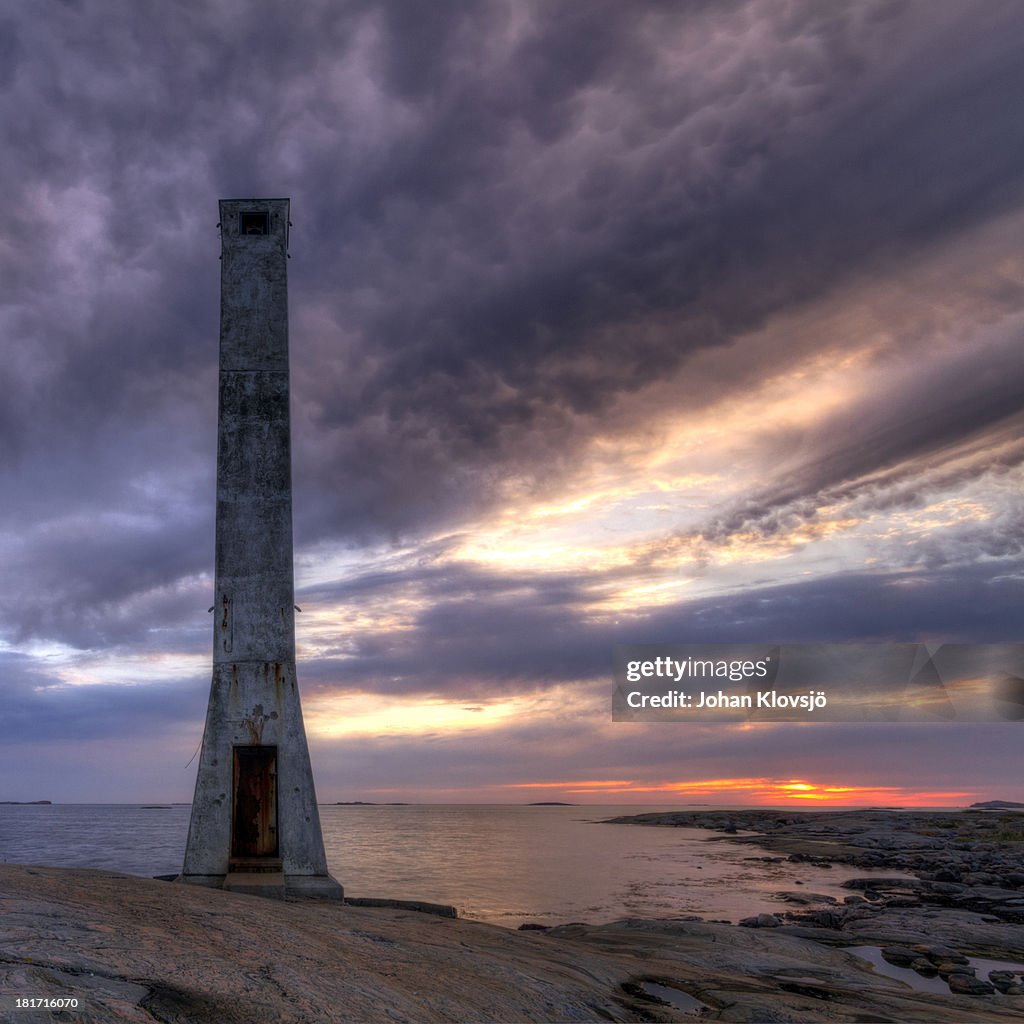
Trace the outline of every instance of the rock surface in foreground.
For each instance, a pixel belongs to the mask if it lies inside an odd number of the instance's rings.
[[[191,1024],[260,1024],[264,1022],[631,1021],[686,1021],[694,1015],[647,994],[645,981],[694,996],[706,1006],[702,1018],[732,1021],[1020,1021],[1024,1012],[1015,996],[929,996],[874,973],[863,960],[781,928],[751,929],[691,920],[563,926],[543,932],[512,932],[493,926],[392,909],[275,901],[101,872],[2,865],[0,869],[0,991],[6,996],[78,997],[82,1007],[72,1015],[49,1017],[80,1022],[187,1022]],[[0,1020],[24,1024],[37,1015],[0,1012]]]

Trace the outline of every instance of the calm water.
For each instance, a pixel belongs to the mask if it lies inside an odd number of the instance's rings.
[[[601,922],[624,917],[670,917],[691,914],[734,921],[755,913],[785,909],[771,894],[783,889],[842,897],[849,893],[838,886],[845,878],[870,872],[839,866],[832,870],[749,859],[766,853],[759,848],[711,839],[714,833],[693,829],[672,829],[603,824],[601,818],[677,807],[535,807],[500,805],[411,805],[407,806],[324,806],[320,809],[329,869],[351,896],[385,896],[454,904],[462,916],[514,927],[527,920],[549,924],[579,921]],[[8,862],[101,868],[148,876],[177,872],[182,862],[190,809],[187,805],[158,808],[129,805],[69,805],[0,806],[0,859]]]

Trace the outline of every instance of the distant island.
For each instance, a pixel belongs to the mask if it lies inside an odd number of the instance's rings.
[[[52,805],[52,801],[48,800],[38,800],[34,801],[0,801],[0,805]]]
[[[557,801],[540,801],[538,802],[533,802],[526,805],[528,806],[577,806],[576,804]]]
[[[338,801],[331,805],[336,806],[408,806],[408,802],[393,802],[383,803],[363,801],[355,800],[357,801]]]
[[[970,805],[968,810],[1001,810],[1024,809],[1024,803],[1020,802],[997,800],[978,802]]]

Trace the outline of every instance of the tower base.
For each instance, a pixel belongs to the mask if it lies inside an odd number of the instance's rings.
[[[286,885],[284,873],[280,872],[251,873],[247,872],[231,872],[225,876],[222,886],[222,890],[268,898],[284,899],[286,895]]]
[[[179,875],[175,881],[250,895],[281,899],[288,897],[311,898],[335,902],[343,902],[344,892],[342,885],[329,875],[286,875],[280,871],[261,871],[232,871],[224,875]]]
[[[337,902],[343,902],[344,892],[342,885],[330,875],[292,875],[285,877],[286,892],[288,896],[314,898]]]

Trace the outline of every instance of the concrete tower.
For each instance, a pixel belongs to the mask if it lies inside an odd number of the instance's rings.
[[[341,898],[342,889],[328,873],[296,678],[291,491],[287,285],[289,199],[221,200],[221,297],[213,675],[182,876],[183,881],[275,896],[291,892]]]

